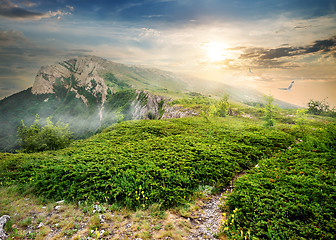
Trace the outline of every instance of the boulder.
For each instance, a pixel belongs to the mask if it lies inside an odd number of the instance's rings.
[[[0,219],[0,239],[4,240],[4,239],[8,238],[8,236],[5,231],[4,228],[4,226],[6,223],[10,218],[11,217],[7,215],[3,215]]]

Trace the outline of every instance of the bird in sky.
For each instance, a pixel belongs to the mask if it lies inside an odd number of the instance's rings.
[[[290,85],[288,86],[290,87],[284,88],[278,88],[281,90],[286,90],[291,91],[291,89],[294,83],[294,81],[292,81]]]

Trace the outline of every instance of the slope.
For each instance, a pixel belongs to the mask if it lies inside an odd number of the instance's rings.
[[[262,102],[263,95],[255,90],[240,88],[235,88],[222,83],[191,78],[181,77],[173,73],[152,68],[145,68],[117,63],[93,56],[82,56],[47,66],[42,66],[38,72],[33,87],[15,94],[0,101],[0,109],[1,113],[0,120],[0,140],[0,151],[15,151],[18,147],[16,140],[16,130],[22,119],[27,125],[32,122],[36,114],[40,116],[42,124],[46,117],[52,117],[54,122],[61,121],[69,124],[71,129],[74,133],[75,138],[84,138],[90,136],[115,122],[134,119],[167,118],[196,115],[197,111],[189,110],[185,111],[178,107],[173,107],[167,104],[171,98],[181,98],[190,92],[197,92],[219,98],[228,93],[233,101],[244,102]],[[281,106],[292,107],[287,104],[275,101]]]

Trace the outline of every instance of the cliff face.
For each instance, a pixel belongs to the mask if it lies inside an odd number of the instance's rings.
[[[104,80],[99,74],[104,68],[104,64],[107,60],[92,56],[88,56],[84,57],[80,57],[55,64],[55,65],[44,66],[39,70],[32,88],[32,93],[36,95],[50,93],[56,93],[56,88],[60,87],[60,86],[65,88],[67,92],[73,92],[76,94],[76,98],[81,98],[84,103],[88,105],[88,98],[79,90],[84,90],[97,98],[99,102],[103,103],[106,98],[108,88]]]
[[[144,82],[143,76],[161,79],[164,77],[166,82],[168,82],[170,75],[155,69],[145,69],[137,67],[128,67],[125,65],[114,63],[95,56],[85,56],[72,59],[52,65],[40,67],[31,91],[33,95],[52,94],[59,98],[68,99],[65,101],[70,101],[69,98],[74,97],[81,100],[87,106],[95,107],[97,110],[94,114],[98,115],[101,122],[107,116],[111,116],[104,111],[105,105],[120,106],[117,102],[121,99],[114,98],[114,102],[106,102],[107,97],[116,93],[131,89],[135,91],[134,97],[126,100],[130,103],[131,119],[160,119],[175,118],[195,115],[197,112],[176,107],[172,107],[167,104],[171,100],[162,96],[154,95],[146,91],[136,89],[137,82]],[[131,79],[126,77],[131,75]],[[48,101],[47,97],[44,101]],[[173,78],[173,81],[177,79]],[[111,107],[107,108],[111,110]]]
[[[163,119],[180,118],[184,117],[195,116],[199,114],[199,111],[187,108],[183,108],[180,106],[170,106],[169,104],[172,100],[168,98],[162,97],[164,96],[153,95],[149,93],[145,92],[137,91],[138,94],[136,99],[133,103],[134,108],[133,117],[135,119],[149,119],[153,118],[158,119]],[[141,94],[145,94],[146,98],[146,102],[144,105],[140,98]]]

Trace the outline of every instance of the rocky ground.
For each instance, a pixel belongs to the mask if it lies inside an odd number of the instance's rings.
[[[129,210],[116,205],[78,203],[80,204],[71,204],[64,201],[52,202],[46,202],[32,196],[22,196],[18,194],[10,188],[0,188],[0,195],[6,197],[0,198],[0,216],[6,214],[12,217],[5,227],[6,232],[9,234],[9,239],[75,239],[73,240],[89,239],[186,239],[190,240],[195,239],[214,239],[218,230],[222,216],[219,206],[224,203],[226,196],[233,188],[233,181],[245,173],[240,173],[235,176],[227,187],[220,193],[216,195],[210,194],[212,190],[210,186],[205,186],[199,191],[197,200],[187,206],[179,207],[163,211],[156,205],[151,206],[147,209],[140,209],[136,211]]]
[[[208,239],[212,240],[216,239],[217,233],[219,232],[220,222],[223,217],[222,213],[220,209],[220,206],[225,203],[225,199],[227,195],[233,190],[233,184],[236,179],[245,174],[244,172],[237,174],[230,182],[230,184],[223,189],[223,191],[218,194],[214,195],[209,195],[203,202],[203,204],[200,209],[194,213],[195,218],[191,220],[193,227],[193,232],[189,235],[187,239]]]

